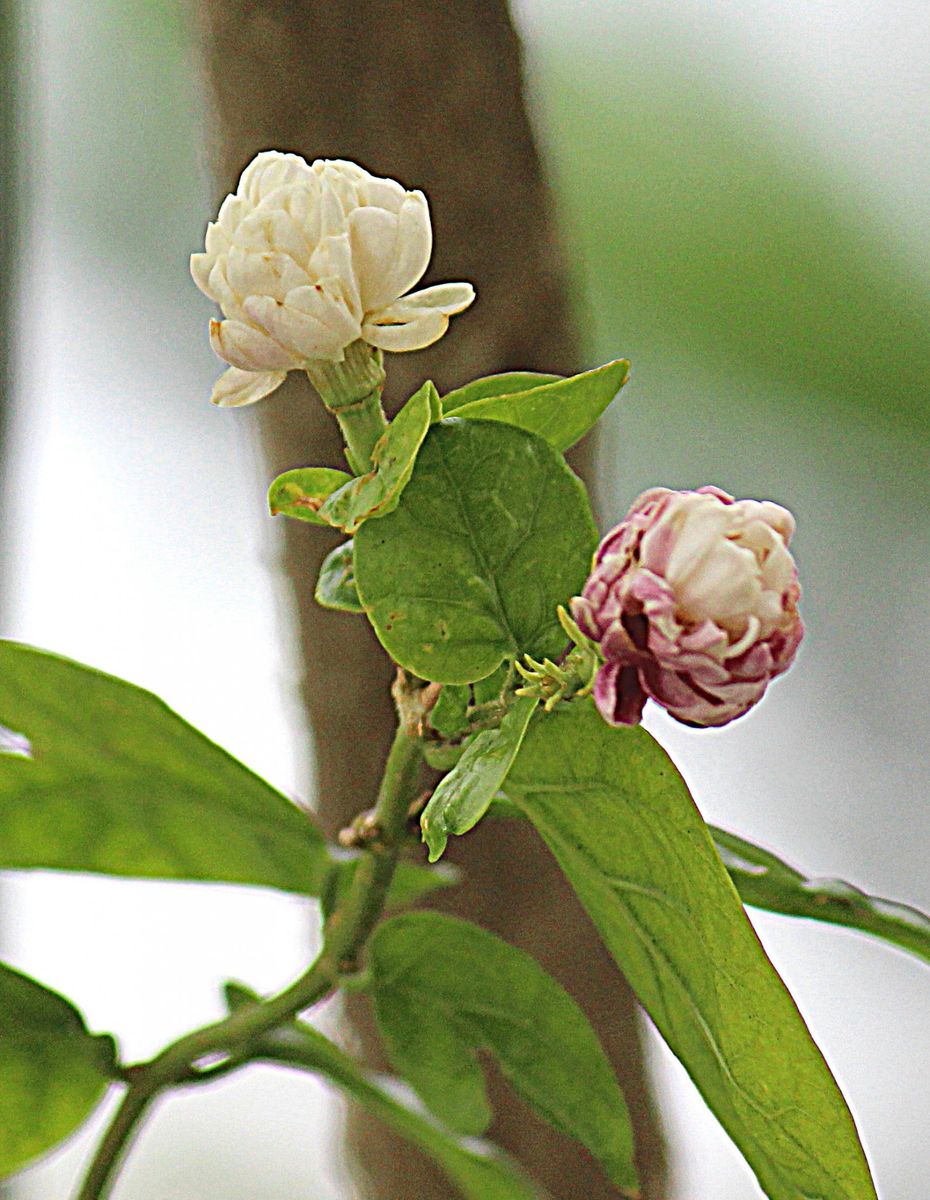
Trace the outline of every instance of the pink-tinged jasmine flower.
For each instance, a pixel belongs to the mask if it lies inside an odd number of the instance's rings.
[[[638,497],[625,519],[603,539],[582,595],[572,602],[572,612],[581,630],[598,645],[605,661],[595,680],[594,697],[602,716],[613,725],[633,725],[640,721],[646,698],[652,698],[678,720],[694,726],[720,726],[744,714],[760,700],[770,681],[791,666],[804,632],[796,605],[800,594],[796,566],[788,547],[795,523],[789,511],[770,501],[737,500],[715,487],[703,487],[693,492],[653,488]]]

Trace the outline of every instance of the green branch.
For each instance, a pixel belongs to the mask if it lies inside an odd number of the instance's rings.
[[[416,789],[421,759],[420,739],[404,723],[398,729],[389,754],[374,814],[379,836],[358,866],[344,901],[335,908],[325,925],[323,950],[307,972],[285,990],[267,1000],[240,1007],[223,1020],[189,1033],[166,1048],[149,1062],[128,1068],[129,1087],[101,1142],[75,1200],[102,1200],[108,1194],[115,1174],[145,1113],[158,1094],[171,1086],[194,1082],[215,1070],[217,1055],[221,1065],[248,1062],[251,1048],[265,1035],[324,998],[337,987],[342,976],[355,970],[358,957],[383,910],[404,837],[409,803]],[[211,1065],[200,1070],[197,1064],[211,1059]]]

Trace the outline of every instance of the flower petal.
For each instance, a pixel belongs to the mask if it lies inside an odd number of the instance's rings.
[[[250,296],[245,299],[243,307],[250,320],[267,332],[274,341],[283,346],[292,354],[295,361],[301,363],[308,360],[319,359],[339,361],[346,343],[339,334],[316,317],[286,306],[283,302],[267,296]]]
[[[300,365],[299,360],[266,334],[240,321],[228,320],[210,322],[210,340],[215,353],[231,365],[246,371],[286,371]]]
[[[392,290],[390,277],[397,250],[399,222],[398,216],[379,207],[362,207],[349,214],[347,224],[352,255],[352,266],[359,290],[363,312],[368,313],[385,306],[397,298],[401,293]]]
[[[435,309],[448,315],[454,315],[466,309],[475,299],[475,288],[468,282],[451,282],[431,286],[403,296],[387,309],[373,315],[371,319],[381,319],[387,315],[409,309],[421,309],[426,308]]]
[[[285,371],[254,372],[241,370],[236,367],[230,367],[215,383],[211,396],[212,403],[220,407],[237,407],[249,405],[263,398],[279,387],[287,375]]]
[[[398,228],[394,260],[384,283],[383,298],[372,302],[372,308],[380,308],[404,294],[420,280],[427,268],[432,250],[432,234],[428,204],[422,192],[409,192],[398,214]]]
[[[362,336],[369,344],[391,352],[413,351],[426,347],[440,338],[448,327],[449,318],[437,309],[421,310],[413,319],[400,323],[387,324],[367,323],[362,324]]]

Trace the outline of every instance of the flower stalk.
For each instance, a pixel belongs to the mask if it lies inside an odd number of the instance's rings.
[[[205,1080],[247,1062],[260,1039],[326,997],[338,987],[343,976],[354,974],[364,946],[382,912],[404,840],[410,803],[418,791],[421,751],[421,740],[403,721],[398,727],[388,758],[373,816],[379,828],[379,838],[359,863],[344,901],[334,909],[325,925],[323,950],[304,975],[275,997],[238,1008],[226,1018],[183,1036],[148,1062],[134,1066],[125,1073],[130,1085],[100,1143],[75,1200],[103,1200],[109,1194],[117,1170],[152,1103],[161,1092],[173,1086]],[[210,1059],[210,1066],[197,1066]]]

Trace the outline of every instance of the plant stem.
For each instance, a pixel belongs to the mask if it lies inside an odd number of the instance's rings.
[[[335,908],[325,926],[323,950],[307,972],[281,993],[262,1002],[242,1006],[222,1020],[192,1032],[167,1047],[149,1062],[130,1069],[128,1089],[100,1144],[75,1200],[102,1200],[109,1192],[114,1176],[147,1109],[160,1092],[174,1085],[196,1081],[202,1075],[198,1063],[218,1055],[230,1062],[247,1062],[250,1048],[265,1033],[282,1025],[335,990],[341,976],[354,970],[360,953],[382,911],[404,837],[409,803],[416,791],[421,757],[421,743],[403,724],[397,730],[385,768],[374,816],[380,835],[357,868],[345,900]]]
[[[382,353],[359,339],[346,348],[343,362],[315,361],[307,364],[306,373],[327,409],[338,421],[345,443],[347,460],[354,473],[363,474],[371,469],[373,449],[387,427],[387,421],[380,401],[385,379]]]

